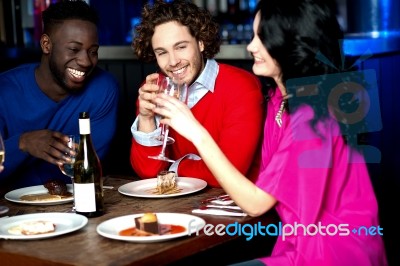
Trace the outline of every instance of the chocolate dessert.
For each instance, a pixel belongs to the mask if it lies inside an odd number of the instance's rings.
[[[152,213],[145,213],[143,216],[135,218],[135,225],[137,229],[150,233],[155,234],[159,234],[159,226],[156,214]]]
[[[72,195],[70,194],[72,193],[68,192],[67,185],[61,180],[48,180],[44,185],[44,187],[48,190],[50,195],[54,195],[67,196]]]

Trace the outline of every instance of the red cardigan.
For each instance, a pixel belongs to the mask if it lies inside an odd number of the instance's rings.
[[[208,92],[191,110],[194,116],[209,132],[227,157],[238,170],[252,178],[258,175],[259,157],[259,150],[264,118],[264,100],[259,79],[249,72],[239,68],[224,64],[219,64],[219,71],[215,85],[214,93]],[[169,167],[169,163],[148,158],[149,155],[156,155],[160,152],[161,146],[152,147],[142,146],[132,139],[130,158],[131,164],[135,172],[142,178],[155,178],[158,172]],[[179,176],[186,177],[195,177],[205,180],[209,186],[221,187],[202,160],[191,160],[186,158],[180,162],[178,169]],[[167,146],[167,156],[175,160],[180,158],[189,153],[200,155],[193,144],[178,134],[171,127],[169,135],[176,140],[174,144]]]

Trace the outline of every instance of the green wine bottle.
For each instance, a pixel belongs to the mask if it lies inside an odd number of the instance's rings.
[[[96,217],[104,214],[103,186],[102,181],[102,167],[99,159],[93,145],[91,137],[90,118],[88,112],[81,112],[79,116],[79,127],[80,135],[79,148],[76,157],[74,167],[74,197],[76,213],[81,214],[87,217]]]

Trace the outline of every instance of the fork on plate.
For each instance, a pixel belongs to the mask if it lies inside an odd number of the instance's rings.
[[[221,195],[209,198],[206,199],[201,201],[201,204],[205,204],[213,201],[231,201],[231,199],[229,195],[225,194],[223,195]]]

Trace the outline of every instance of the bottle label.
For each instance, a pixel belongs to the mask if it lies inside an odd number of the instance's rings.
[[[95,212],[96,210],[95,188],[95,184],[93,183],[74,183],[74,193],[75,207],[77,212]]]
[[[79,119],[79,128],[80,134],[85,135],[89,134],[91,133],[90,124],[90,119]]]

